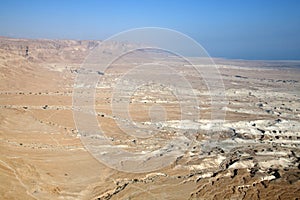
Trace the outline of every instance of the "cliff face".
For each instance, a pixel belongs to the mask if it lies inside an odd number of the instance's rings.
[[[64,84],[61,79],[63,78],[64,74],[63,72],[78,68],[91,49],[97,46],[101,42],[93,41],[50,40],[36,40],[22,39],[0,38],[0,52],[1,58],[0,60],[2,80],[3,84],[1,84],[2,90],[18,90],[22,91],[27,90],[46,90],[55,87],[58,89]]]
[[[0,38],[0,49],[4,51],[9,52],[15,56],[31,57],[32,60],[36,60],[41,62],[43,61],[47,63],[63,61],[66,62],[77,62],[81,63],[85,56],[87,55],[88,51],[94,48],[102,42],[95,41],[85,41],[63,40],[40,40],[20,39]]]
[[[121,101],[113,96],[117,81],[130,71],[135,60],[149,59],[142,52],[115,63],[112,68],[99,75],[95,96],[95,113],[102,130],[110,140],[111,144],[130,152],[145,152],[159,149],[181,133],[193,132],[192,141],[184,154],[177,157],[170,165],[152,172],[136,173],[127,173],[113,169],[98,161],[90,154],[79,139],[84,135],[76,130],[72,107],[74,83],[80,67],[86,56],[101,42],[95,41],[51,40],[36,40],[0,38],[0,199],[295,199],[300,198],[300,150],[299,146],[300,132],[300,70],[294,67],[296,63],[284,63],[285,68],[279,68],[275,62],[249,62],[215,59],[224,83],[228,106],[223,108],[226,112],[224,124],[215,134],[219,137],[213,141],[207,125],[211,119],[211,101],[208,90],[200,75],[172,58],[159,55],[155,60],[160,63],[178,65],[178,70],[194,88],[193,92],[198,95],[199,107],[192,108],[200,110],[199,120],[181,120],[180,105],[169,87],[159,84],[141,85],[131,97],[128,108],[122,107],[122,111],[130,113],[131,119],[139,127],[149,126],[157,131],[154,138],[136,138],[122,130],[116,121],[129,122],[112,110],[112,102]],[[165,118],[150,113],[152,108],[157,112],[166,111]],[[153,77],[164,79],[161,72],[153,70]],[[107,46],[108,52],[117,47]],[[182,104],[189,105],[191,98]],[[162,155],[171,150],[166,148]],[[198,70],[205,70],[206,65]]]

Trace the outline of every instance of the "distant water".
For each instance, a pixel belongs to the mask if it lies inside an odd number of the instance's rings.
[[[300,69],[300,60],[243,60],[235,59],[237,60],[223,59],[216,59],[215,62],[220,64],[241,66],[248,67],[268,68],[283,69],[289,68],[296,69]]]

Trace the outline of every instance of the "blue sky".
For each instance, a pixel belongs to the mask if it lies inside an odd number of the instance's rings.
[[[25,0],[20,1],[10,0],[6,1],[2,0],[0,4],[0,35],[12,37],[33,38],[78,39],[97,39],[102,40],[121,31],[133,28],[154,26],[174,29],[188,35],[200,43],[212,57],[220,57],[244,59],[253,59],[300,60],[300,1],[284,0],[225,0],[183,0],[179,1],[157,0],[125,0],[121,1],[107,0],[90,1],[62,0]]]

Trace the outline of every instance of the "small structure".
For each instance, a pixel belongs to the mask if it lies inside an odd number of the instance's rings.
[[[29,55],[29,48],[30,47],[26,46],[25,55],[25,57],[28,57]]]

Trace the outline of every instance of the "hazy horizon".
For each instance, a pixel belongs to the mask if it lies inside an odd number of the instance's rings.
[[[86,40],[103,40],[122,31],[135,28],[146,27],[159,27],[171,29],[184,33],[199,42],[208,52],[213,57],[220,58],[254,60],[300,60],[300,15],[298,11],[300,7],[300,1],[260,1],[256,0],[243,2],[233,0],[224,2],[214,1],[138,1],[134,0],[124,1],[56,1],[38,1],[34,0],[24,1],[13,1],[1,2],[0,13],[0,35],[5,37],[39,39],[63,39]]]

